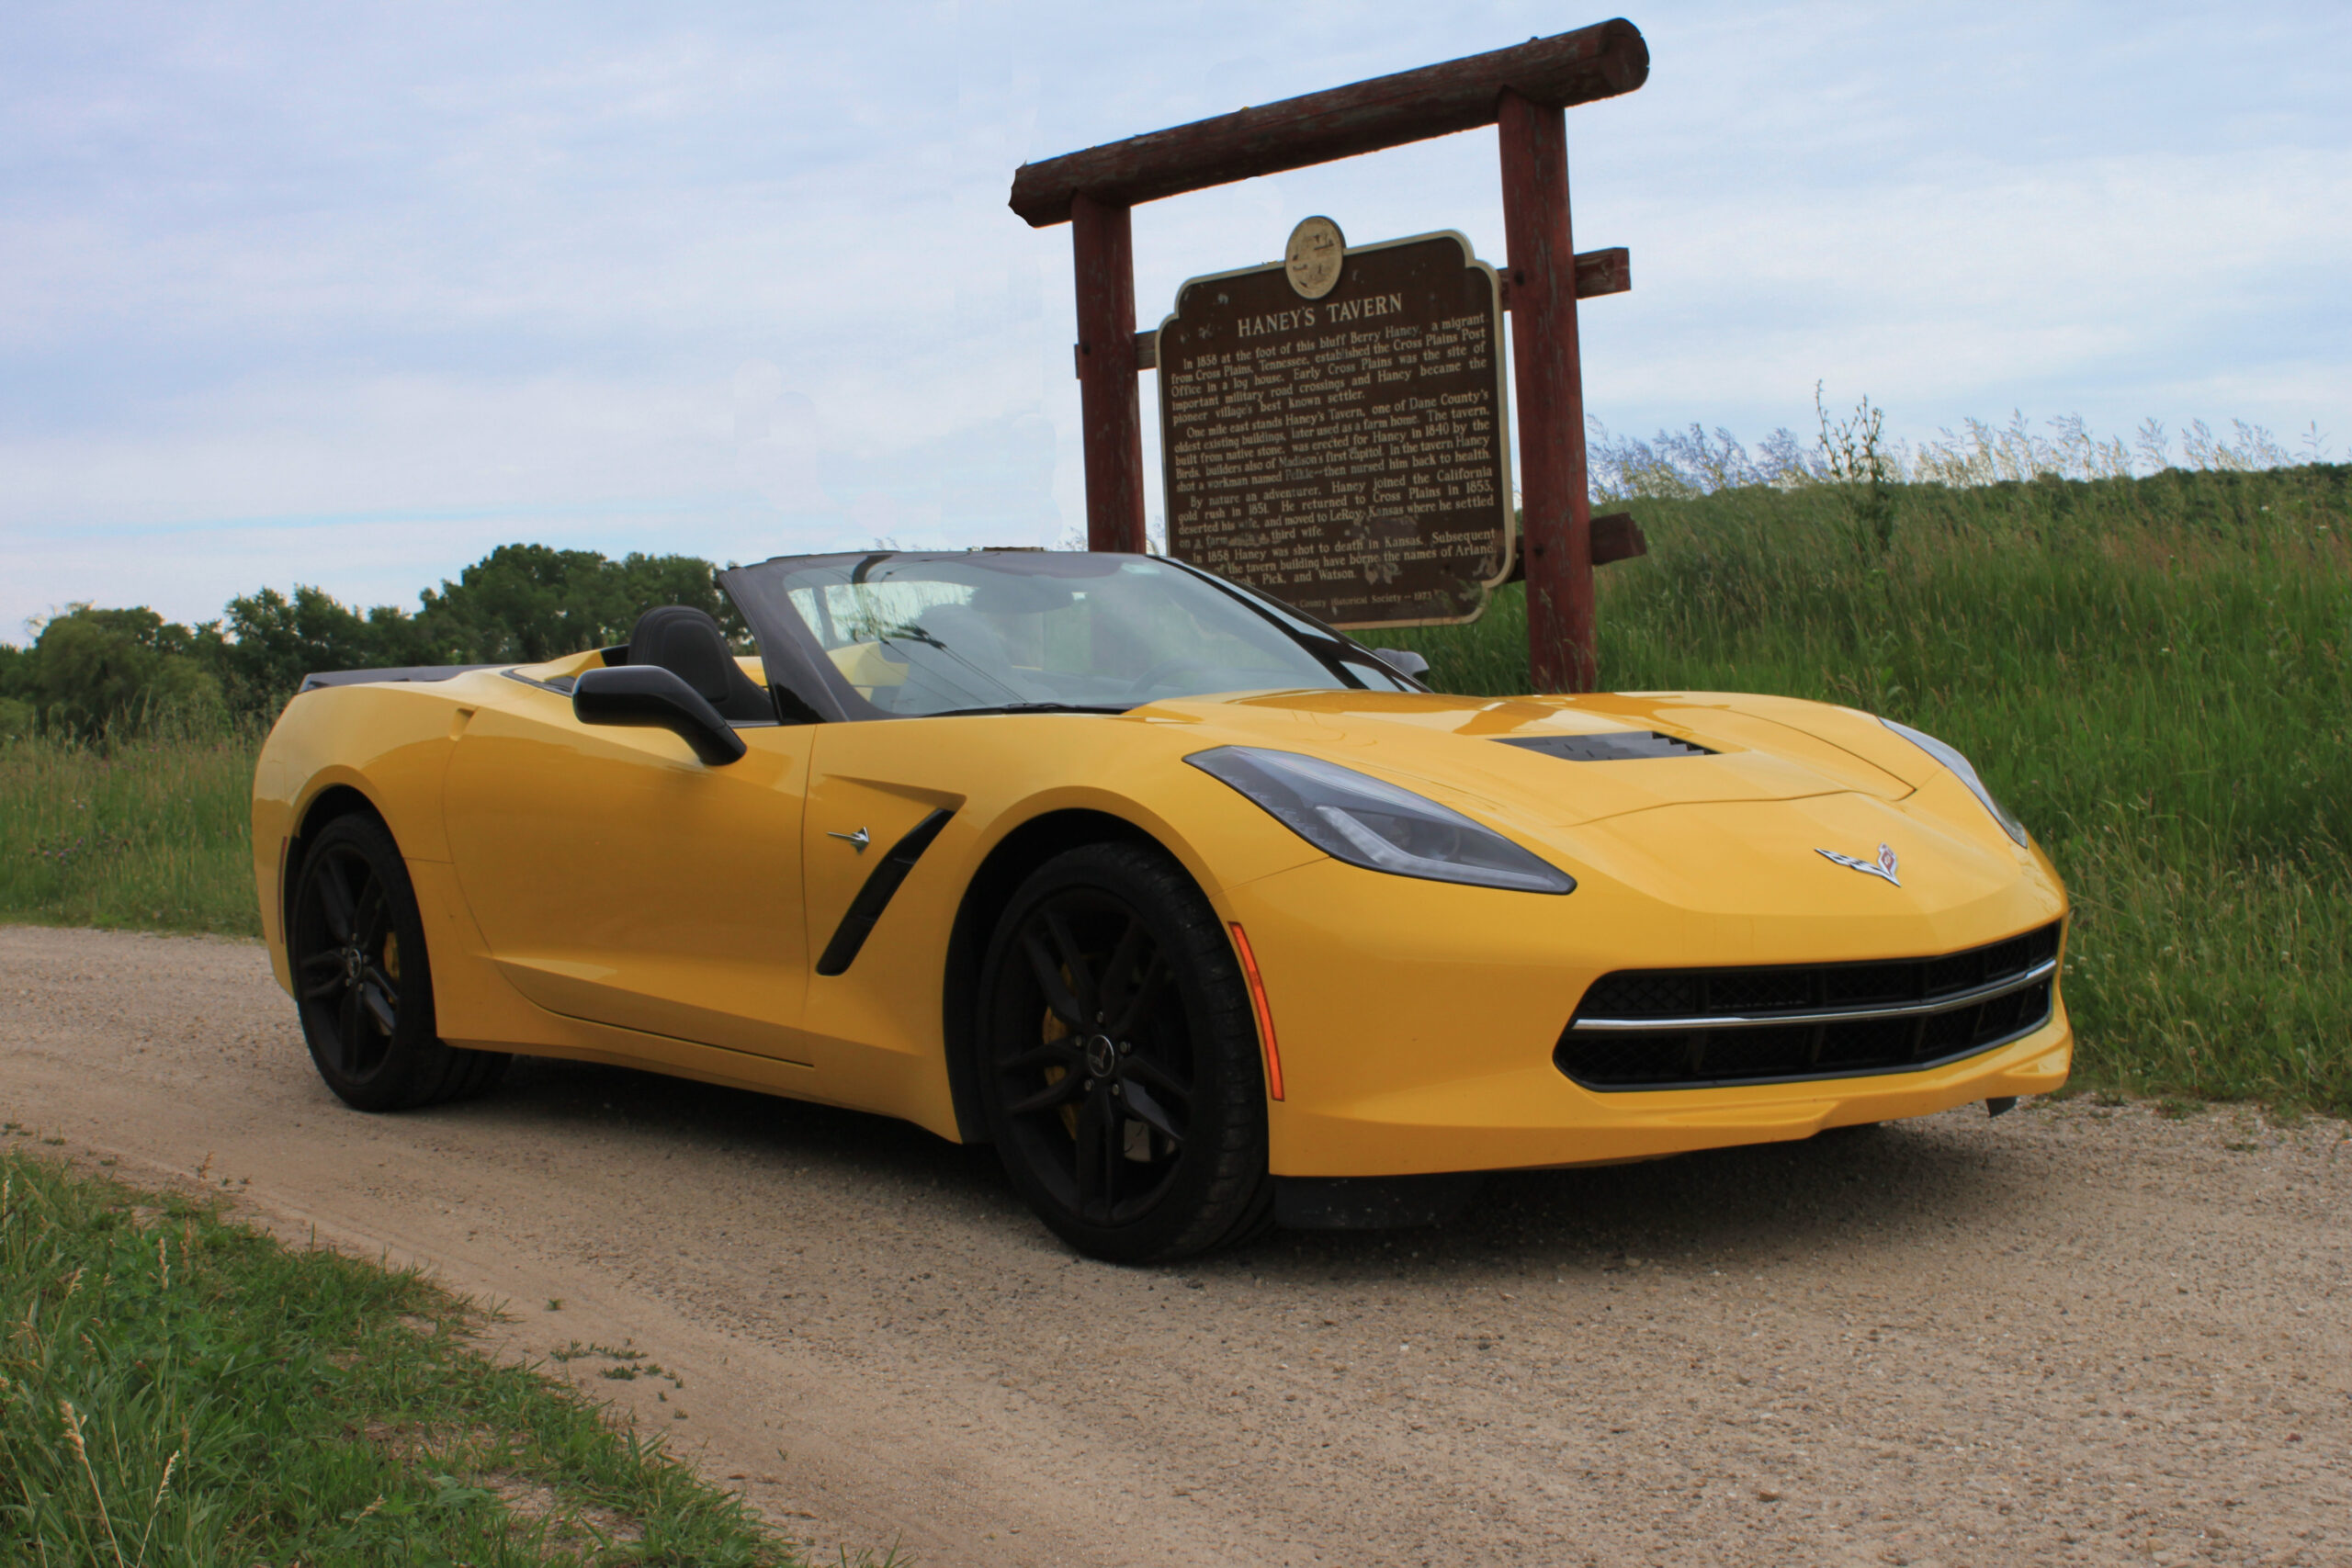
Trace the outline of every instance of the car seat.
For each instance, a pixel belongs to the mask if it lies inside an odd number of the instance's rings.
[[[730,722],[774,721],[778,716],[770,693],[745,674],[728,649],[718,624],[702,609],[671,604],[648,610],[636,624],[628,644],[628,663],[636,666],[659,666],[676,674]]]

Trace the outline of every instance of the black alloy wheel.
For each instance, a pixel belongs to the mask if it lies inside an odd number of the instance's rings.
[[[509,1055],[455,1049],[437,1039],[424,929],[403,861],[387,829],[371,817],[355,813],[337,818],[317,832],[304,849],[289,908],[288,954],[301,1025],[314,1065],[332,1091],[357,1110],[390,1111],[485,1091],[503,1075]]]
[[[1012,1181],[1048,1226],[1082,1252],[1116,1262],[1156,1262],[1249,1237],[1271,1217],[1264,1090],[1254,1018],[1235,956],[1216,914],[1182,868],[1159,852],[1135,844],[1095,844],[1065,852],[1029,876],[1003,913],[985,962],[979,1012],[980,1089],[990,1130]]]

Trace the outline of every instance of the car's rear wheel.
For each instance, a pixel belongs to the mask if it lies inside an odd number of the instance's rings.
[[[1268,1207],[1266,1104],[1254,1020],[1238,966],[1216,913],[1180,866],[1159,852],[1129,843],[1075,848],[1047,863],[1025,880],[1002,915],[985,960],[978,1021],[979,1083],[989,1128],[1012,1183],[1050,1228],[1084,1253],[1109,1260],[1142,1263],[1182,1257],[1253,1233]]]
[[[288,953],[302,1028],[314,1065],[332,1091],[356,1109],[376,1111],[403,1109],[481,1093],[496,1083],[507,1068],[509,1055],[450,1048],[437,1038],[428,960],[421,919],[403,860],[389,831],[373,818],[355,813],[340,817],[321,829],[305,847],[289,910]]]

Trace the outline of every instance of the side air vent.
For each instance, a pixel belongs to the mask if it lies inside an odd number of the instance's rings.
[[[1505,738],[1501,742],[1572,761],[1602,761],[1641,759],[1714,755],[1713,750],[1658,732],[1620,732],[1586,735]]]

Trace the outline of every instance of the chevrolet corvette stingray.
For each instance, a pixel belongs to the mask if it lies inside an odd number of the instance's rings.
[[[1067,551],[786,556],[720,575],[757,652],[734,652],[710,615],[682,605],[649,610],[626,643],[540,663],[314,674],[281,715],[256,767],[253,839],[265,936],[321,1076],[351,1107],[389,1111],[482,1091],[516,1052],[616,1064],[904,1118],[955,1141],[993,1143],[1016,1190],[1069,1245],[1101,1258],[1148,1262],[1246,1239],[1269,1225],[1408,1224],[1456,1207],[1481,1173],[1632,1159],[1817,1133],[2057,1089],[2073,1043],[2057,984],[2068,902],[2051,863],[1958,751],[1897,722],[1811,701],[1700,692],[1466,698],[1427,690],[1415,657],[1370,649],[1257,592],[1169,558]]]

